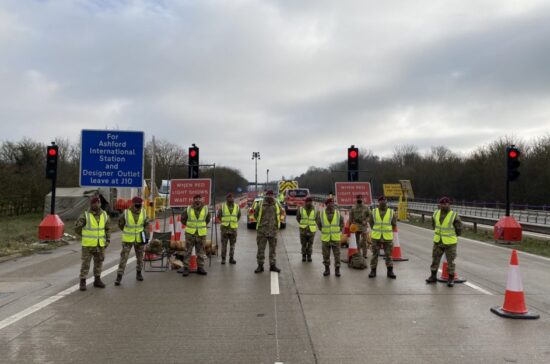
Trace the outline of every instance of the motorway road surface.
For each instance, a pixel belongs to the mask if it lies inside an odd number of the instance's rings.
[[[89,286],[86,292],[76,291],[81,252],[78,243],[61,248],[50,254],[29,256],[0,264],[0,363],[13,363],[338,363],[550,363],[550,259],[519,253],[528,306],[542,315],[537,321],[503,319],[489,312],[489,308],[503,303],[510,250],[460,238],[457,272],[469,282],[450,288],[443,284],[426,285],[423,280],[429,275],[432,241],[432,231],[403,224],[399,225],[403,254],[409,261],[395,263],[396,281],[387,279],[382,261],[376,279],[368,279],[368,270],[358,271],[342,266],[342,277],[323,277],[318,234],[312,263],[302,263],[296,221],[290,216],[287,229],[281,231],[278,248],[278,264],[283,272],[255,274],[256,234],[242,223],[237,244],[237,265],[221,265],[218,257],[214,259],[206,277],[193,274],[185,278],[173,271],[145,274],[145,282],[135,281],[135,263],[129,264],[122,286],[114,287],[115,270],[103,277],[108,287],[102,290]],[[104,271],[118,263],[120,232],[109,249]]]

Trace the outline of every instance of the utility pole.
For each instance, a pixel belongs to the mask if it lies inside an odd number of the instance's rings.
[[[266,186],[267,185],[269,185],[269,169],[267,169]]]
[[[260,152],[253,152],[252,155],[252,160],[255,160],[255,191],[258,192],[257,174],[257,160],[260,159]]]

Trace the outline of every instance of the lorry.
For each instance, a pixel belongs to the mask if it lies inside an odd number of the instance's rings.
[[[285,190],[285,200],[284,204],[286,213],[289,214],[297,214],[298,209],[305,205],[305,200],[310,194],[309,189],[305,188],[296,188],[292,189]]]

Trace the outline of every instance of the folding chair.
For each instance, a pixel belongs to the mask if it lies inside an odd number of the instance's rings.
[[[160,254],[155,253],[145,252],[144,261],[144,268],[145,272],[166,272],[169,268],[170,244],[171,236],[171,232],[153,232],[152,240],[160,240],[162,244],[162,248]],[[149,265],[149,269],[147,269],[147,265]]]

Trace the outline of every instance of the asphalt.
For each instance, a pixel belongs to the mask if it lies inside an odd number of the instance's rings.
[[[352,270],[343,265],[341,277],[322,277],[321,250],[317,235],[312,263],[301,262],[297,223],[289,216],[287,229],[280,232],[278,248],[278,264],[282,271],[278,276],[280,294],[271,294],[271,273],[254,274],[256,249],[255,234],[242,223],[237,244],[236,265],[221,265],[218,257],[213,258],[206,277],[193,274],[185,278],[173,271],[145,273],[145,282],[135,281],[135,263],[130,264],[120,287],[113,286],[115,273],[105,276],[106,290],[89,287],[86,292],[73,292],[0,330],[1,363],[195,363],[364,363],[550,363],[550,260],[519,253],[527,304],[542,316],[538,321],[502,319],[488,310],[503,303],[510,250],[460,238],[456,270],[469,282],[450,288],[443,284],[427,285],[423,282],[429,273],[433,232],[405,224],[399,224],[399,233],[403,254],[410,261],[394,263],[397,280],[386,279],[383,261],[379,263],[378,278],[368,279],[368,270]],[[69,245],[47,255],[35,255],[0,264],[0,327],[4,321],[76,284],[80,262],[79,245]],[[105,269],[118,264],[119,244],[116,235],[107,255]]]

